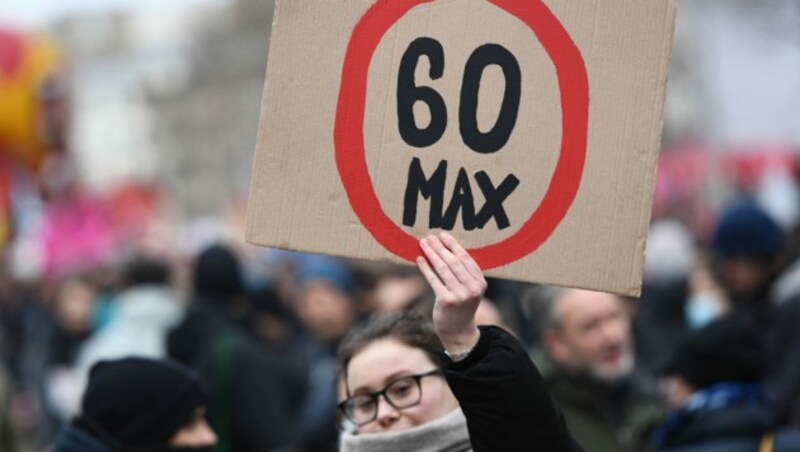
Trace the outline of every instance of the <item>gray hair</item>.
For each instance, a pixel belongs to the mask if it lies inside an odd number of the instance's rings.
[[[561,320],[557,315],[555,307],[556,301],[567,289],[559,287],[546,285],[537,285],[529,288],[524,294],[522,298],[522,310],[533,326],[535,337],[540,340],[547,331],[560,328],[561,326]]]

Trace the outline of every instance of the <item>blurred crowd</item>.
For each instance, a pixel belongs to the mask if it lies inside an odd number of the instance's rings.
[[[92,365],[104,360],[135,356],[179,362],[200,374],[210,390],[206,418],[226,450],[247,451],[291,450],[314,451],[336,450],[339,433],[336,347],[352,327],[377,312],[415,311],[430,316],[434,295],[416,268],[347,260],[219,242],[183,259],[166,260],[142,253],[118,264],[36,281],[16,281],[4,270],[0,287],[0,450],[46,450],[61,430],[79,411]],[[755,201],[740,199],[725,208],[705,241],[677,220],[655,221],[650,232],[643,295],[636,299],[595,292],[490,279],[488,294],[478,312],[478,323],[504,326],[527,346],[574,437],[589,451],[681,450],[684,445],[710,444],[706,450],[728,450],[713,441],[762,443],[772,434],[778,446],[800,426],[800,293],[797,235],[779,225]]]
[[[235,205],[226,220],[241,230],[244,200],[228,194],[230,185],[248,185],[240,167],[249,167],[263,78],[267,18],[269,1],[237,0],[226,10],[209,9],[202,20],[158,8],[153,16],[65,20],[56,39],[71,53],[67,60],[52,40],[0,29],[0,322],[0,452],[41,452],[59,444],[86,439],[65,434],[78,416],[117,436],[113,441],[163,441],[190,420],[215,451],[334,451],[347,424],[335,407],[344,399],[336,350],[348,333],[375,313],[411,311],[430,317],[435,295],[416,268],[257,248],[209,231],[181,229],[187,223]],[[479,324],[502,326],[524,343],[573,435],[586,451],[800,451],[800,218],[800,176],[794,106],[798,3],[786,0],[762,2],[708,1],[682,4],[685,20],[678,23],[666,115],[665,147],[659,157],[642,295],[638,298],[492,279],[476,315]],[[114,165],[134,173],[132,166],[158,179],[126,183]],[[83,178],[111,180],[102,190],[86,191],[78,162],[83,162]],[[175,42],[151,45],[165,29]],[[186,218],[165,212],[184,209]],[[178,393],[181,404],[169,405]]]

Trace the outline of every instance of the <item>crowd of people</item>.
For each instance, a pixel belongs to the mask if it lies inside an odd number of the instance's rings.
[[[289,252],[252,253],[246,246],[222,242],[210,245],[184,263],[137,255],[118,269],[93,269],[51,280],[23,283],[3,274],[0,301],[0,451],[73,450],[360,451],[382,450],[724,451],[800,451],[800,279],[797,238],[752,201],[739,200],[723,211],[710,238],[697,237],[675,220],[654,224],[650,236],[642,297],[636,299],[585,290],[526,284],[486,278],[465,250],[447,233],[422,239],[417,268],[353,261]]]

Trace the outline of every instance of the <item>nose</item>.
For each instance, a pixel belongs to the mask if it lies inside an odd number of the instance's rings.
[[[398,410],[388,403],[384,395],[378,398],[377,417],[376,417],[378,422],[382,428],[389,428],[392,424],[398,420],[400,414]]]
[[[218,438],[214,431],[204,419],[199,429],[198,435],[200,440],[204,446],[213,446],[217,444]]]
[[[620,345],[626,342],[628,331],[627,320],[623,317],[614,318],[608,319],[603,323],[602,336],[607,344],[614,345]]]

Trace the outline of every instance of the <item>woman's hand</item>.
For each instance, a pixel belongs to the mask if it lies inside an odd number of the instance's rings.
[[[480,268],[466,250],[450,235],[450,234],[442,232],[438,236],[432,235],[419,241],[425,257],[417,257],[417,264],[435,293],[436,301],[433,313],[434,327],[446,350],[451,354],[456,354],[472,348],[477,344],[480,334],[475,322],[475,313],[487,288],[487,283]]]

